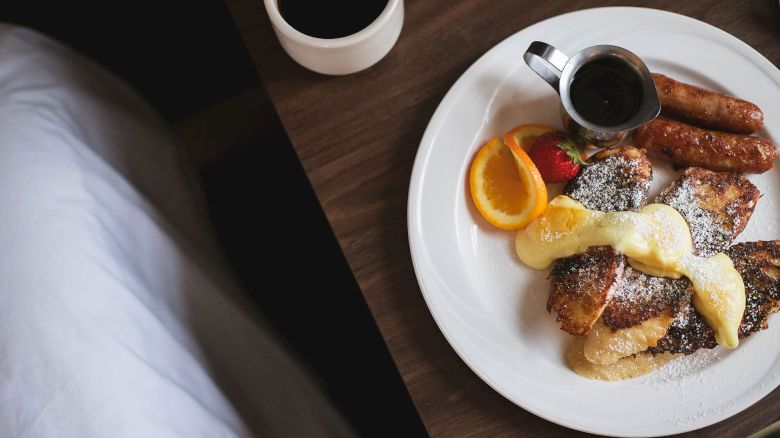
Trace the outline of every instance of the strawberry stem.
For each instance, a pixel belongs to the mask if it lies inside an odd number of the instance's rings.
[[[558,145],[558,147],[565,151],[567,155],[575,165],[590,165],[582,156],[580,152],[580,148],[576,144],[570,137],[564,136],[562,140]]]

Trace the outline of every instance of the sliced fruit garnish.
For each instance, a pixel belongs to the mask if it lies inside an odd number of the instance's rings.
[[[555,127],[538,124],[523,124],[525,125],[520,125],[507,132],[504,137],[504,142],[511,150],[515,151],[519,149],[528,152],[535,141],[538,137],[545,133],[555,131]]]
[[[510,230],[522,228],[542,213],[547,205],[547,190],[540,174],[527,154],[520,148],[510,149],[496,136],[480,148],[471,165],[469,182],[471,194],[476,207],[487,221],[500,228]]]

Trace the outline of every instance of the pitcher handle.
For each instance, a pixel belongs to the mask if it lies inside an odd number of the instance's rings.
[[[527,65],[559,93],[559,85],[560,77],[565,66],[569,59],[569,57],[559,50],[552,46],[546,43],[538,41],[534,41],[529,46],[523,57]]]

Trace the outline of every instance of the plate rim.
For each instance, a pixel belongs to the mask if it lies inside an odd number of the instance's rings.
[[[466,86],[464,80],[496,50],[520,33],[553,20],[586,12],[605,11],[632,11],[686,21],[714,32],[738,48],[740,53],[750,58],[755,64],[780,83],[780,69],[755,49],[737,37],[713,25],[689,16],[654,8],[626,6],[607,6],[581,9],[553,16],[531,24],[514,32],[488,49],[481,55],[458,77],[438,104],[428,123],[418,146],[412,170],[407,197],[407,237],[415,276],[427,307],[440,331],[451,347],[465,364],[488,386],[510,402],[523,409],[541,418],[564,427],[588,433],[596,433],[608,436],[628,436],[635,437],[658,436],[654,434],[620,432],[582,427],[568,423],[561,419],[552,416],[511,397],[486,375],[468,358],[459,342],[448,331],[437,308],[431,305],[432,299],[421,272],[424,261],[420,259],[423,245],[422,237],[417,231],[418,218],[420,214],[419,203],[424,176],[423,172],[441,124],[449,111],[451,101],[457,98]],[[726,420],[742,412],[767,396],[780,385],[776,385],[754,400],[721,418],[717,417],[713,421],[681,427],[670,434],[677,434],[698,430]]]

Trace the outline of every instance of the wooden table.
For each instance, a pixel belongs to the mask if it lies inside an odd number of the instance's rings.
[[[343,77],[328,77],[309,72],[290,59],[280,47],[270,27],[261,0],[226,0],[286,131],[309,178],[406,385],[429,433],[433,436],[519,434],[539,436],[573,436],[575,432],[543,420],[519,408],[489,388],[460,360],[437,328],[423,300],[412,267],[407,238],[406,215],[407,193],[414,157],[426,125],[444,94],[473,61],[504,38],[538,21],[573,10],[610,5],[605,1],[577,1],[555,2],[508,0],[407,0],[404,28],[397,44],[385,59],[367,71]],[[780,8],[775,0],[731,1],[668,1],[653,2],[654,7],[687,15],[714,25],[740,38],[776,64],[780,63]],[[745,436],[780,419],[780,388],[739,415],[695,433],[711,436]],[[646,6],[648,2],[629,1],[637,6]]]

